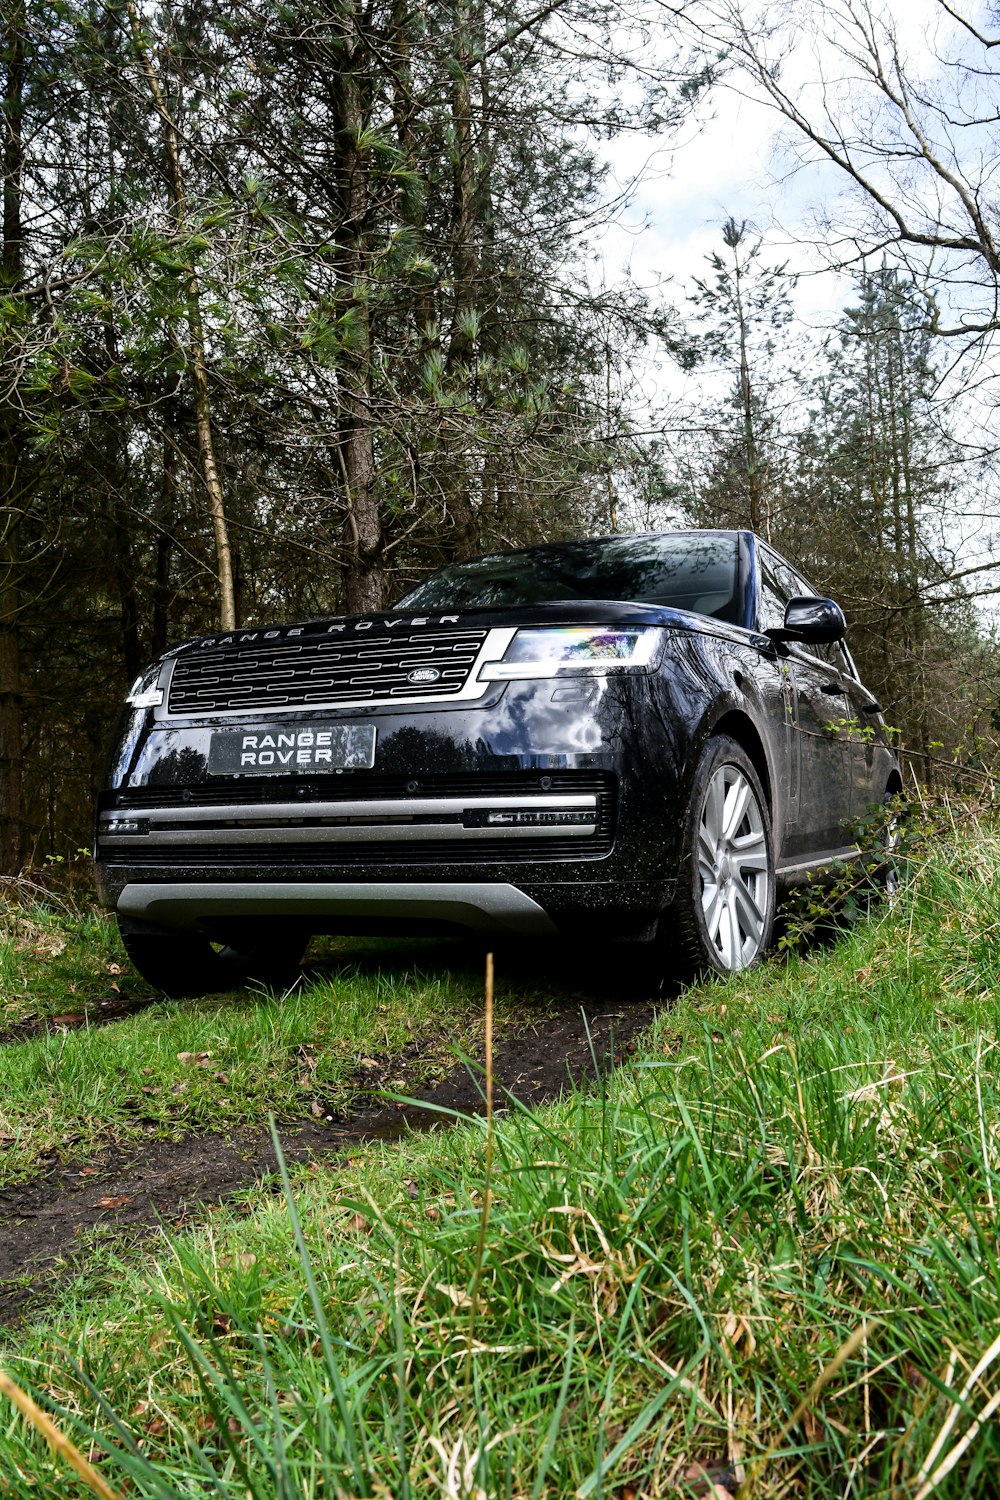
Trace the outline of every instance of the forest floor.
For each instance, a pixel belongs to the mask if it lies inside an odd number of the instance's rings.
[[[586,954],[498,954],[495,1121],[481,1119],[482,955],[444,944],[334,945],[318,954],[296,994],[224,996],[182,1004],[155,1001],[125,970],[108,928],[88,914],[11,911],[0,959],[7,1039],[0,1049],[0,1255],[7,1255],[0,1365],[43,1403],[100,1474],[76,1480],[27,1421],[0,1419],[0,1494],[273,1500],[285,1496],[655,1500],[660,1497],[1000,1495],[1000,1081],[1000,844],[984,831],[923,861],[902,893],[823,944],[723,982],[691,987],[658,1008],[626,1004],[628,973],[596,975]],[[276,1115],[283,1160],[263,1124]]]

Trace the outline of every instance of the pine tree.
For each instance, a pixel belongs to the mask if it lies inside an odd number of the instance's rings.
[[[795,286],[784,265],[768,266],[761,261],[762,238],[750,238],[747,224],[728,218],[721,234],[728,255],[713,252],[708,259],[713,274],[710,280],[697,280],[691,300],[697,310],[695,321],[703,330],[694,340],[695,355],[702,364],[714,361],[730,381],[729,393],[710,418],[705,471],[695,502],[695,514],[707,524],[749,528],[770,540],[780,521],[782,507],[779,417],[777,411],[775,355],[792,319],[791,289]]]

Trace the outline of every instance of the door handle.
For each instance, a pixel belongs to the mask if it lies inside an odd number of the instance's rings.
[[[846,690],[838,684],[834,683],[825,683],[820,686],[820,691],[827,696],[846,696]]]

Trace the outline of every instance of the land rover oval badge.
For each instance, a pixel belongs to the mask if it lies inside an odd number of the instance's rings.
[[[438,681],[441,676],[441,672],[437,669],[432,667],[422,667],[412,670],[407,677],[407,681],[414,684],[419,684],[432,683]]]

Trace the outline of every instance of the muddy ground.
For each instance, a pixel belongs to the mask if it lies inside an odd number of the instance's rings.
[[[58,1275],[70,1270],[82,1236],[97,1228],[137,1236],[161,1223],[176,1229],[197,1221],[204,1209],[245,1192],[276,1168],[268,1125],[264,1122],[218,1134],[191,1134],[173,1142],[154,1138],[113,1147],[92,1160],[55,1164],[41,1176],[0,1193],[0,1322],[10,1323],[39,1305]],[[496,1103],[536,1105],[558,1094],[565,1086],[605,1073],[635,1049],[635,1038],[652,1020],[657,1007],[653,1001],[615,1000],[599,993],[563,999],[520,1038],[497,1045],[494,1061]],[[477,1113],[483,1106],[481,1075],[463,1065],[429,1089],[407,1091],[417,1103],[406,1105],[359,1096],[355,1109],[334,1118],[282,1124],[279,1134],[288,1161],[333,1158],[366,1139],[393,1140],[409,1129],[442,1128],[450,1118],[446,1112]],[[107,1014],[88,1019],[110,1025],[123,1011],[109,1005]],[[0,1038],[0,1044],[21,1038],[23,1027]]]

